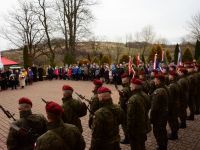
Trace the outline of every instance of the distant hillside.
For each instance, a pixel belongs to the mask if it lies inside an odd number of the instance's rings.
[[[145,43],[141,42],[133,42],[124,44],[124,43],[105,42],[95,41],[97,42],[91,41],[87,42],[79,42],[76,47],[77,51],[77,60],[85,58],[88,58],[88,54],[91,57],[95,57],[99,55],[101,52],[103,55],[107,55],[112,58],[112,62],[116,62],[118,58],[125,54],[130,55],[135,55],[139,53],[141,54],[144,48],[144,43],[146,46],[145,57],[147,58],[151,49],[152,45],[152,44]],[[18,49],[19,50],[12,50],[4,51],[2,52],[2,56],[4,56],[8,58],[18,62],[18,63],[23,64],[23,54],[22,50]],[[59,49],[56,50],[56,57],[55,61],[57,65],[63,65],[63,59],[64,54],[63,49],[64,46]],[[38,58],[33,62],[36,64],[48,65],[48,60],[46,56],[42,56]],[[193,54],[194,54],[194,45],[189,43],[186,43],[180,46],[183,51],[188,47],[191,49]],[[167,49],[169,49],[171,53],[172,58],[173,56],[173,52],[175,48],[175,45],[162,45],[162,48]],[[64,45],[64,41],[60,40],[58,41],[62,43],[61,45]],[[55,39],[54,43],[58,42]]]

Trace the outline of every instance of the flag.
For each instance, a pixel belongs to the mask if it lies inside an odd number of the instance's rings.
[[[1,50],[0,53],[0,63],[2,63],[1,56]]]
[[[180,47],[179,45],[179,47],[178,57],[177,64],[178,66],[182,65],[182,51]]]
[[[140,54],[138,52],[138,55],[136,57],[136,66],[138,67],[140,63]]]
[[[1,50],[0,53],[0,69],[3,69],[4,66],[3,65],[1,57]]]
[[[154,60],[153,69],[156,69],[157,55],[157,52],[154,57]]]
[[[132,66],[133,62],[132,61],[132,57],[130,55],[129,58],[128,68],[129,76],[133,71]]]
[[[164,62],[164,58],[165,52],[166,51],[162,50],[162,62]]]

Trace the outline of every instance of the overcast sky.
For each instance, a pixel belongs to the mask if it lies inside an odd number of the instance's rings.
[[[147,25],[152,25],[155,31],[158,36],[166,38],[170,43],[180,42],[181,38],[185,36],[188,32],[186,29],[187,23],[195,13],[200,12],[200,0],[96,0],[100,3],[92,8],[93,12],[96,19],[92,26],[92,30],[96,36],[103,40],[114,41],[124,41],[126,34],[132,34],[134,39],[134,33],[141,31],[142,28]],[[3,0],[0,5],[0,15],[2,22],[0,22],[0,26],[2,26],[4,13],[5,15],[9,8],[15,5],[17,0]],[[8,42],[0,38],[0,50],[10,48],[11,46]]]

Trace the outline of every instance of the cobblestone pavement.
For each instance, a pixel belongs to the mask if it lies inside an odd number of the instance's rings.
[[[61,105],[62,91],[62,84],[68,84],[72,86],[76,92],[86,96],[87,98],[91,98],[93,86],[92,82],[84,81],[62,81],[53,81],[46,81],[34,83],[32,86],[28,86],[24,89],[1,91],[0,94],[0,104],[2,105],[7,109],[16,114],[15,117],[18,118],[17,100],[21,97],[25,96],[31,99],[33,103],[33,113],[40,113],[45,114],[45,108],[44,110],[45,104],[41,101],[41,97],[47,100],[52,100],[57,102]],[[187,128],[185,129],[179,130],[179,140],[173,141],[169,141],[169,150],[200,150],[200,117],[196,115],[195,121],[189,122],[187,124]],[[6,117],[0,110],[0,150],[6,150],[6,144],[5,144],[8,132],[10,120],[6,118]],[[91,135],[91,131],[88,127],[88,115],[82,118],[82,123],[84,131],[83,133],[86,143],[87,143],[86,150],[88,150],[90,146]],[[146,150],[155,150],[156,144],[154,136],[153,136],[152,132],[148,134],[148,139],[146,142]],[[118,94],[113,85],[107,85],[112,91],[112,96],[115,103],[119,102],[118,101]],[[130,145],[121,145],[122,150],[130,150]],[[121,138],[123,138],[122,130],[120,128]],[[75,94],[74,97],[78,97]]]

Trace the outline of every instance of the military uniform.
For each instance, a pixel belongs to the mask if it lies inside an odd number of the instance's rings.
[[[64,110],[63,119],[64,123],[67,123],[72,124],[79,128],[80,132],[82,133],[83,131],[80,118],[81,117],[85,116],[87,112],[87,108],[85,104],[85,103],[82,102],[78,100],[74,99],[71,97],[67,98],[63,98],[63,100],[62,98],[63,104],[62,106]]]
[[[127,122],[128,131],[132,150],[145,150],[145,142],[147,138],[146,134],[151,130],[148,115],[148,111],[150,107],[150,102],[147,95],[143,92],[141,90],[138,90],[134,91],[128,102]]]
[[[189,81],[189,94],[188,105],[190,112],[190,114],[187,119],[190,120],[194,120],[194,116],[195,102],[195,79],[193,74],[191,74],[187,77]]]
[[[179,126],[178,119],[179,109],[180,89],[179,85],[176,82],[174,78],[173,80],[171,80],[169,85],[170,97],[168,100],[168,113],[169,111],[168,116],[169,114],[168,122],[171,129],[171,133],[169,137],[169,139],[173,140],[178,138],[178,132]]]
[[[125,113],[125,121],[123,125],[122,123],[122,127],[125,137],[124,142],[126,143],[128,139],[127,126],[127,108],[128,100],[131,96],[132,95],[129,84],[124,84],[123,87],[122,91],[120,93],[119,103],[121,108],[122,108]]]
[[[200,99],[198,95],[199,95],[200,83],[200,76],[199,72],[195,72],[197,73],[194,73],[195,83],[195,113],[196,115],[200,114]]]
[[[157,142],[158,148],[160,150],[167,150],[167,142],[168,144],[167,132],[166,128],[168,117],[168,94],[166,90],[163,85],[160,85],[153,93],[151,97],[153,99],[151,100],[152,102],[150,116],[151,123],[153,124],[153,132]]]
[[[189,87],[188,78],[187,80],[186,76],[182,76],[184,77],[180,77],[180,78],[177,83],[178,83],[178,84],[180,88],[180,94],[181,92],[179,102],[180,102],[179,109],[179,117],[181,122],[180,127],[181,128],[186,128],[186,123],[187,113],[186,108],[187,110],[187,104],[189,97]],[[184,71],[183,69],[182,71]]]
[[[102,85],[104,83],[100,80],[97,80],[97,79],[93,81],[94,85],[95,85],[95,89],[93,90],[93,94],[95,94],[91,97],[90,104],[90,111],[89,120],[88,125],[89,123],[89,127],[90,129],[93,121],[93,116],[96,111],[100,108],[100,104],[97,93],[98,87],[99,89]]]
[[[28,112],[23,112],[19,115],[21,116],[20,119],[15,122],[12,123],[23,130],[23,128],[27,130],[27,132],[30,130],[32,132],[30,133],[24,133],[13,128],[12,127],[10,128],[7,140],[7,146],[8,150],[33,150],[34,148],[34,144],[37,138],[41,135],[46,132],[46,120],[43,115],[32,114],[31,111],[26,111]]]
[[[58,104],[54,102],[51,101],[46,104],[46,109],[48,121],[47,127],[48,129],[48,131],[39,137],[36,142],[35,150],[84,150],[85,148],[85,142],[79,130],[76,126],[69,124],[66,123],[66,125],[61,119],[61,117],[64,111],[62,107]]]
[[[99,98],[98,100],[97,92],[96,91],[92,91],[94,92],[94,94],[91,98],[90,105],[90,110],[89,121],[89,125],[90,129],[93,121],[93,117],[94,113],[100,108]]]
[[[36,146],[35,150],[84,150],[85,148],[85,143],[83,138],[79,130],[76,126],[70,124],[64,123],[62,123],[64,122],[60,120],[54,123],[48,123],[48,131],[37,139]]]
[[[119,125],[123,123],[124,119],[124,112],[117,106],[112,103],[112,100],[110,100],[110,101],[104,104],[103,104],[101,108],[95,112],[94,119],[92,127],[92,137],[91,146],[90,150],[119,150],[120,148],[119,143],[120,139],[119,132]]]

